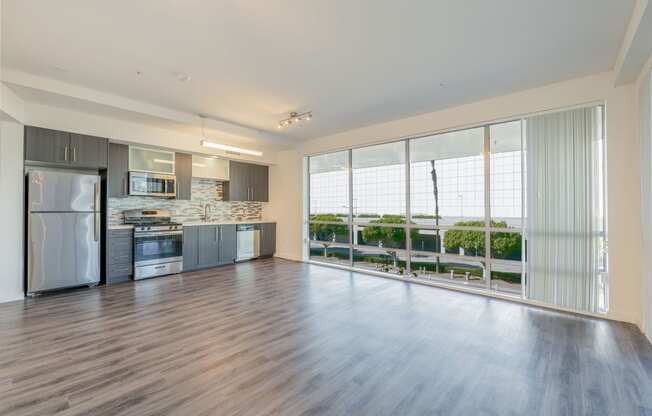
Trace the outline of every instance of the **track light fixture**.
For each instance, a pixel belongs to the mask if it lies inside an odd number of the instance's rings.
[[[289,127],[290,125],[298,123],[303,121],[307,121],[311,120],[313,112],[309,111],[304,113],[299,114],[296,112],[292,112],[288,118],[281,120],[278,124],[278,129]]]

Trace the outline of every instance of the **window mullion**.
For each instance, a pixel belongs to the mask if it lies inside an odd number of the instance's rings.
[[[411,227],[411,204],[410,161],[410,156],[409,141],[405,139],[405,179],[406,213],[405,235],[406,241],[406,261],[405,274],[409,276],[411,273]]]
[[[484,147],[483,151],[484,165],[484,194],[485,216],[485,262],[486,284],[487,289],[491,290],[491,255],[490,238],[491,234],[489,230],[491,227],[491,191],[490,186],[491,180],[490,151],[490,126],[484,126]]]
[[[350,254],[349,259],[349,264],[352,268],[354,264],[353,258],[355,250],[354,249],[354,242],[355,232],[353,224],[353,182],[352,159],[352,151],[350,148],[347,152],[348,177],[349,197],[348,205],[349,205],[348,215],[349,233],[349,241],[350,245],[349,250]]]

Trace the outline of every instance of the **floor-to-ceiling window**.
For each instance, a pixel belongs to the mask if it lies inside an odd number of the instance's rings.
[[[309,225],[308,230],[310,259],[331,263],[350,265],[350,233],[349,164],[349,151],[343,151],[309,158]]]
[[[396,274],[406,274],[407,237],[406,218],[406,164],[405,141],[390,143],[351,150],[352,170],[353,266],[358,268],[376,270]]]
[[[481,287],[487,286],[487,271],[485,243],[486,226],[485,157],[485,127],[476,128],[418,138],[409,141],[410,165],[410,201],[411,221],[416,227],[411,247],[411,273],[419,279],[443,279]]]
[[[525,118],[454,131],[412,138],[309,157],[310,218],[308,227],[310,259],[398,275],[411,279],[452,283],[521,296],[525,295],[527,262],[526,157]],[[599,140],[594,155],[599,193],[593,196],[596,213],[604,220],[604,147],[602,137],[602,107],[598,106],[596,136]],[[596,261],[605,265],[598,284],[602,298],[606,299],[606,227],[602,227],[600,243],[604,246]]]

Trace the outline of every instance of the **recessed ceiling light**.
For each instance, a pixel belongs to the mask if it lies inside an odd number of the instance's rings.
[[[61,66],[55,65],[54,65],[50,67],[52,70],[59,72],[69,72],[69,69],[66,68]]]
[[[192,78],[192,77],[185,73],[175,73],[175,76],[179,82],[189,82]]]

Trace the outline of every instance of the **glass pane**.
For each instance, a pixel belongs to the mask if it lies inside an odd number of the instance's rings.
[[[404,228],[400,228],[381,226],[368,226],[354,225],[355,234],[354,237],[354,244],[389,249],[406,249],[406,236]]]
[[[130,170],[172,174],[175,172],[175,156],[173,152],[163,151],[152,149],[146,149],[134,147],[130,147],[130,159],[129,157]]]
[[[404,252],[389,251],[360,248],[356,248],[353,253],[354,257],[353,262],[354,267],[369,270],[396,274],[400,275],[405,274],[406,261]]]
[[[349,247],[326,243],[322,244],[321,243],[311,242],[310,245],[310,260],[325,262],[349,266],[350,264],[349,260],[350,256],[350,251]]]
[[[521,293],[522,267],[522,263],[517,261],[502,261],[498,260],[496,261],[492,261],[491,268],[491,286],[493,290],[519,294]]]
[[[437,280],[474,286],[482,288],[486,287],[484,279],[484,262],[480,261],[469,261],[462,259],[442,257],[420,253],[411,253],[411,267],[413,276],[419,279],[430,280]]]
[[[505,222],[511,226],[520,227],[522,214],[522,162],[521,135],[521,121],[515,121],[496,125],[490,126],[490,195],[492,220]]]
[[[445,254],[452,254],[461,256],[484,257],[484,231],[458,230],[454,229],[450,230],[413,229],[410,234],[412,241],[411,247],[413,251],[418,251]]]
[[[347,221],[349,207],[348,151],[345,151],[310,157],[309,159],[310,191],[310,218],[317,221],[337,221],[342,220]]]
[[[484,127],[465,130],[410,140],[411,198],[412,221],[421,224],[431,224],[452,225],[471,220],[484,220],[484,161],[483,157],[484,139]]]
[[[520,232],[490,232],[491,254],[491,258],[496,259],[518,261],[522,261],[522,236]],[[499,228],[506,226],[504,222],[498,223],[494,222],[492,226]]]
[[[309,223],[309,240],[320,241],[328,243],[349,243],[349,228],[347,224],[321,224]]]
[[[402,218],[404,223],[406,201],[405,196],[406,189],[405,168],[405,141],[391,143],[352,150],[353,184],[353,212],[354,218],[366,221],[370,220],[379,219],[386,223],[398,221]]]

